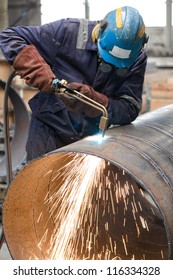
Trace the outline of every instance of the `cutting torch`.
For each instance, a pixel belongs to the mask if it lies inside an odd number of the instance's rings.
[[[99,128],[100,133],[103,139],[107,128],[108,122],[108,113],[105,107],[99,103],[95,101],[76,90],[70,88],[67,84],[68,84],[66,80],[64,80],[54,79],[52,85],[52,86],[56,92],[61,92],[59,91],[64,90],[66,94],[68,94],[72,96],[78,100],[102,112],[102,115],[100,119]]]

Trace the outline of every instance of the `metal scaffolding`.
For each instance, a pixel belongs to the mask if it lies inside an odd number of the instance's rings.
[[[166,46],[167,48],[171,48],[172,44],[172,0],[167,0],[166,3],[166,33],[165,31],[166,37]]]

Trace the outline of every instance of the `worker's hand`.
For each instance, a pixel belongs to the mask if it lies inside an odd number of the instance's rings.
[[[61,91],[56,91],[56,95],[58,95],[64,103],[69,111],[74,112],[83,112],[85,104],[78,100],[72,95],[74,94],[70,94],[66,91],[63,91],[59,90]]]
[[[81,83],[77,83],[73,82],[73,83],[66,84],[68,85],[66,86],[70,88],[70,89],[78,91],[87,97],[97,102],[107,108],[108,104],[108,99],[105,95],[95,91],[92,87],[86,85]],[[78,103],[76,103],[76,110],[79,105],[80,111],[81,111],[86,115],[90,117],[95,117],[99,115],[100,115],[100,110],[98,110],[89,105],[85,104],[85,103],[78,101]],[[81,103],[83,104],[80,104]]]
[[[52,90],[52,81],[55,77],[50,67],[42,57],[34,45],[28,45],[21,50],[16,57],[13,63],[13,66],[15,70],[25,81],[27,85],[37,88],[41,91],[51,92]]]

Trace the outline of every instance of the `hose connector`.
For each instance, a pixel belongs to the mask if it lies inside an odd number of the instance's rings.
[[[67,85],[67,81],[63,79],[61,80],[57,79],[59,78],[54,78],[52,82],[52,89],[55,91],[59,88],[65,85]]]

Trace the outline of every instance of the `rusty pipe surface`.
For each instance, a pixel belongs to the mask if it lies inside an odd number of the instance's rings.
[[[57,254],[51,255],[54,249],[67,234],[69,223],[64,229],[63,233],[57,241],[56,238],[64,223],[59,214],[61,209],[64,218],[68,209],[68,203],[64,208],[63,204],[66,199],[66,191],[74,189],[68,176],[69,171],[75,179],[79,176],[76,157],[89,156],[93,157],[90,164],[96,159],[102,159],[105,167],[98,177],[93,180],[94,186],[90,195],[85,201],[82,214],[79,212],[76,228],[68,242],[73,242],[71,249],[72,255],[67,256],[73,259],[173,259],[173,144],[173,104],[142,115],[130,125],[109,128],[102,142],[98,143],[95,136],[89,137],[59,149],[31,162],[20,171],[12,182],[6,195],[3,213],[3,224],[5,236],[11,254],[14,259],[58,259]],[[75,219],[71,218],[71,224],[75,224]],[[68,184],[63,192],[64,182]],[[66,171],[66,165],[70,168]]]

